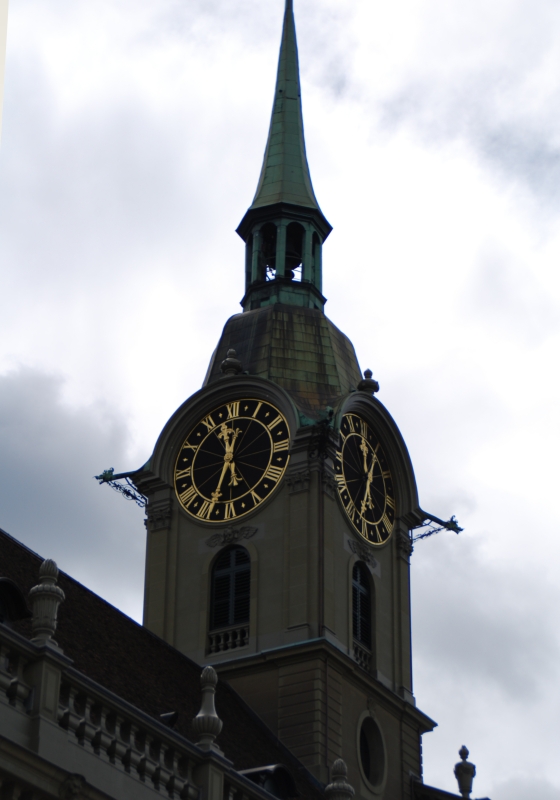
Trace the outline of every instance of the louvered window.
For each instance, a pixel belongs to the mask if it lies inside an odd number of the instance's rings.
[[[367,568],[363,563],[358,562],[353,566],[352,583],[353,637],[355,641],[371,650],[372,640],[372,608],[370,583]]]
[[[211,618],[210,629],[215,630],[221,628],[249,622],[250,592],[250,560],[249,555],[243,547],[233,547],[222,552],[216,560],[212,572],[211,607]]]

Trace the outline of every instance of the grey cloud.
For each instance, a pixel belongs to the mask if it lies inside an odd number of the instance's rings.
[[[520,264],[514,256],[493,246],[481,253],[477,269],[474,273],[470,291],[466,297],[470,312],[500,333],[524,342],[529,345],[537,345],[557,330],[560,324],[558,317],[558,309],[545,290],[539,283],[530,265]]]
[[[547,579],[522,563],[513,564],[505,560],[493,562],[483,556],[482,546],[467,531],[458,537],[443,533],[436,539],[418,543],[413,558],[414,596],[417,612],[415,618],[415,658],[421,670],[429,663],[437,672],[440,685],[447,674],[453,682],[461,676],[471,692],[475,685],[487,692],[493,687],[512,703],[541,702],[547,690],[547,683],[556,674],[560,645],[550,610],[552,599],[557,593],[555,587],[547,584]]]
[[[414,43],[412,64],[401,65],[402,73],[391,93],[379,100],[380,125],[390,130],[403,126],[413,128],[426,146],[437,147],[446,142],[463,139],[486,166],[492,168],[497,176],[519,183],[542,201],[557,204],[560,200],[560,147],[558,141],[560,86],[555,65],[557,60],[557,5],[547,0],[532,3],[524,2],[506,4],[500,9],[491,5],[481,15],[479,6],[428,25],[429,9]],[[430,4],[432,14],[438,6],[438,2]]]
[[[560,788],[547,781],[537,777],[516,777],[505,782],[495,785],[491,793],[492,800],[560,800]],[[512,742],[512,747],[521,746],[521,741],[514,738]]]
[[[558,122],[548,110],[543,109],[532,118],[520,115],[514,98],[512,108],[499,114],[494,104],[494,98],[488,87],[493,84],[492,76],[482,74],[475,80],[458,75],[456,84],[450,87],[445,79],[433,78],[430,83],[416,82],[410,84],[382,103],[381,112],[381,125],[389,129],[408,126],[415,128],[426,146],[433,147],[457,139],[464,139],[485,164],[492,167],[502,177],[519,182],[544,201],[556,204],[560,201],[560,150],[555,141]],[[523,99],[521,90],[517,102],[522,105]],[[540,117],[546,113],[547,120]]]
[[[0,376],[0,526],[42,556],[55,558],[61,568],[128,612],[139,616],[141,605],[145,535],[142,522],[143,512],[131,502],[127,502],[109,488],[99,486],[92,476],[109,467],[126,468],[140,466],[127,451],[126,421],[107,408],[71,409],[62,400],[63,380],[28,368]]]

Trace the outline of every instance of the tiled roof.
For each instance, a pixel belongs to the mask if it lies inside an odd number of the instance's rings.
[[[158,720],[161,713],[176,711],[180,714],[176,730],[192,741],[191,721],[200,709],[200,666],[154,635],[62,571],[59,576],[59,584],[67,597],[60,607],[56,640],[67,656],[73,659],[75,668],[104,687]],[[216,697],[216,709],[224,724],[217,742],[238,771],[273,764],[284,764],[293,776],[299,796],[313,799],[323,797],[321,787],[304,767],[276,738],[268,728],[227,683],[219,680]],[[39,567],[43,559],[0,529],[0,575],[14,580],[26,596],[30,588],[37,583]],[[29,638],[31,629],[29,619],[13,623],[14,630]]]

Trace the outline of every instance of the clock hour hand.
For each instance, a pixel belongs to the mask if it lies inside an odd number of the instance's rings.
[[[360,443],[360,450],[362,451],[363,457],[364,469],[364,473],[367,474],[368,472],[367,460],[368,448],[366,443],[364,439],[362,439]]]

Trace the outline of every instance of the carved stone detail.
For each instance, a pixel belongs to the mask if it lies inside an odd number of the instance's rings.
[[[352,800],[355,794],[354,788],[348,783],[347,776],[347,764],[341,759],[337,759],[333,764],[331,770],[331,782],[325,787],[324,792],[327,800]]]
[[[55,645],[57,644],[53,637],[56,632],[58,608],[65,598],[64,591],[57,585],[58,573],[57,563],[50,559],[46,559],[42,564],[39,570],[39,583],[30,589],[29,596],[32,607],[32,641],[39,644],[50,642]]]
[[[413,545],[410,536],[406,533],[402,531],[399,531],[396,536],[397,549],[399,557],[407,561],[407,563],[413,551]]]
[[[373,568],[377,566],[377,561],[366,545],[349,538],[348,544],[352,552],[362,561],[363,561]]]
[[[310,478],[310,469],[300,470],[300,471],[291,473],[286,476],[286,481],[289,487],[290,494],[309,490]]]
[[[215,744],[215,740],[221,731],[223,726],[222,720],[218,717],[215,707],[215,693],[218,680],[217,674],[212,666],[206,666],[202,671],[201,677],[202,697],[201,709],[193,721],[192,726],[199,739],[196,743],[198,747],[206,751],[213,751],[223,754],[219,747]]]
[[[244,526],[238,529],[231,528],[231,527],[210,536],[206,541],[206,545],[210,547],[223,546],[227,544],[231,544],[244,539],[248,539],[252,537],[257,533],[258,527]]]
[[[64,780],[59,789],[59,797],[63,800],[79,800],[79,798],[83,797],[83,793],[85,782],[84,776],[77,774],[70,774]]]
[[[169,529],[172,516],[172,503],[170,499],[153,503],[150,503],[147,509],[147,517],[145,521],[146,528],[151,532],[158,530],[164,530]]]

